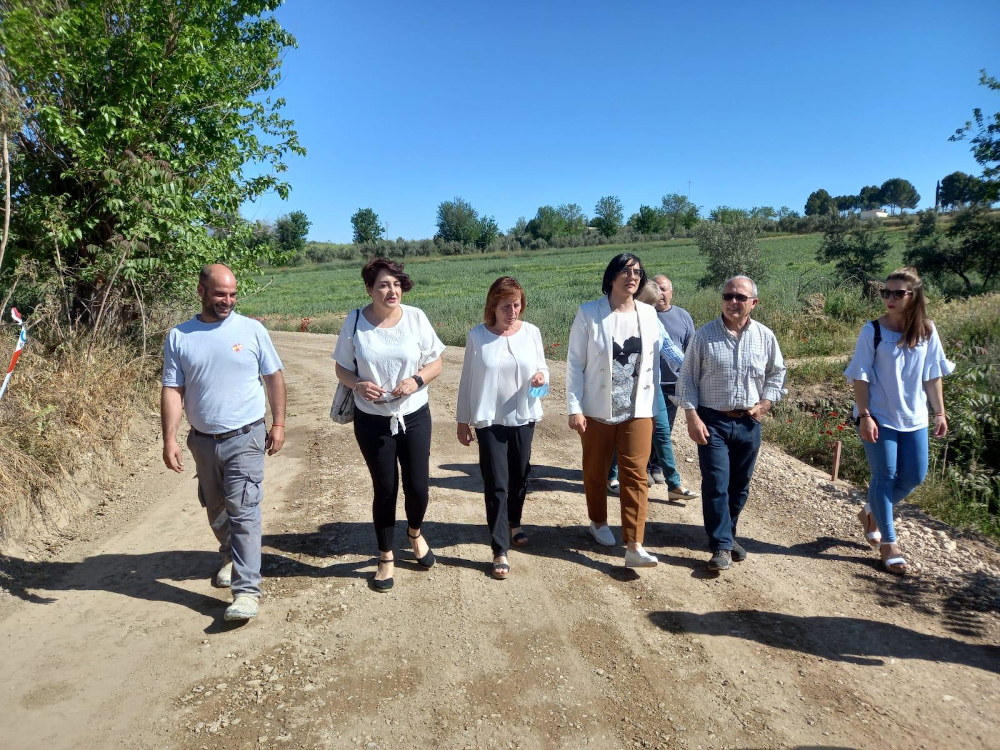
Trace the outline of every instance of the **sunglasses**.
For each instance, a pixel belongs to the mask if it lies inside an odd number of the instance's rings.
[[[722,299],[727,302],[735,300],[741,303],[744,303],[753,298],[748,296],[744,294],[736,293],[722,293]]]
[[[882,289],[880,293],[882,298],[887,300],[891,297],[897,300],[900,300],[909,295],[913,295],[913,292],[909,290],[894,290]]]

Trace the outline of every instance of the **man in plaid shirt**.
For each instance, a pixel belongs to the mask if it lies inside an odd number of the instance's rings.
[[[748,553],[735,540],[738,517],[746,502],[750,483],[761,440],[761,418],[784,393],[785,367],[776,337],[769,328],[751,319],[751,314],[758,301],[756,284],[749,277],[737,276],[728,280],[723,287],[721,316],[697,330],[685,354],[673,401],[685,411],[689,436],[697,443],[702,480],[702,499],[704,522],[712,555],[707,568],[713,571],[727,570],[732,561],[743,561]]]

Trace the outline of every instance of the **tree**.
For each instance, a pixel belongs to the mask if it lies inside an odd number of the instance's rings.
[[[834,218],[829,224],[817,253],[817,261],[825,263],[833,263],[842,277],[846,279],[852,279],[861,285],[863,295],[869,287],[867,281],[882,277],[885,259],[890,248],[889,242],[884,231],[876,229],[874,224],[853,219]]]
[[[239,206],[272,190],[287,198],[289,184],[279,179],[287,154],[304,154],[291,122],[280,115],[285,101],[267,96],[278,82],[282,53],[296,42],[269,13],[279,4],[271,0],[83,0],[37,0],[31,4],[1,5],[0,48],[17,96],[7,86],[0,93],[7,103],[15,97],[20,126],[10,134],[13,151],[11,189],[17,204],[10,221],[14,255],[37,260],[41,267],[55,270],[65,317],[98,327],[109,305],[146,294],[186,292],[203,263],[226,261],[245,285],[251,285],[259,260],[276,260],[270,244],[251,242],[252,224],[238,217]]]
[[[744,219],[751,218],[750,212],[744,209],[735,208],[728,206],[718,206],[711,211],[709,216],[710,220],[725,224],[731,224]]]
[[[622,204],[617,196],[606,196],[599,199],[594,208],[594,217],[592,224],[604,237],[613,237],[621,228],[624,214]]]
[[[742,217],[726,225],[712,220],[700,222],[693,232],[700,251],[707,258],[707,268],[706,273],[699,282],[701,287],[719,285],[733,275],[747,275],[759,284],[766,278],[766,268],[762,260],[757,238],[761,228],[758,220]]]
[[[884,205],[889,205],[893,213],[897,206],[901,212],[905,208],[916,208],[920,199],[920,195],[910,181],[900,178],[891,178],[883,183],[879,190]]]
[[[489,247],[491,243],[499,237],[500,231],[497,223],[493,217],[488,217],[484,216],[479,219],[478,226],[478,234],[474,244],[483,252]]]
[[[507,233],[508,236],[519,241],[527,235],[527,222],[524,216],[518,218],[513,227],[510,228]]]
[[[563,226],[564,219],[557,209],[547,205],[539,207],[534,218],[528,222],[526,229],[527,233],[536,239],[543,239],[549,243],[553,237],[564,233]]]
[[[304,212],[300,211],[294,211],[289,214],[279,217],[275,223],[274,230],[277,248],[286,260],[292,260],[301,254],[305,247],[308,230],[311,224]]]
[[[879,186],[872,185],[863,187],[859,193],[859,202],[861,210],[870,210],[877,209],[884,204]]]
[[[962,210],[946,230],[940,228],[936,212],[924,211],[919,214],[917,225],[908,236],[905,263],[916,265],[925,274],[947,291],[956,278],[962,281],[961,292],[968,295],[994,289],[1000,279],[1000,255],[995,251],[1000,245],[1000,218],[980,207]]]
[[[441,202],[437,210],[437,237],[449,242],[457,242],[464,245],[475,244],[480,232],[479,217],[472,204],[457,196],[454,200]]]
[[[353,228],[353,243],[359,245],[374,244],[383,238],[385,230],[380,221],[379,217],[375,211],[370,208],[360,208],[352,215],[351,221]]]
[[[973,113],[973,121],[967,121],[963,127],[956,130],[955,134],[950,137],[951,142],[965,140],[966,136],[972,132],[974,120],[977,131],[975,135],[970,141],[973,155],[976,160],[983,168],[983,178],[991,180],[996,177],[1000,177],[1000,112],[996,112],[991,116],[984,116],[982,108],[974,108]],[[981,69],[980,84],[994,91],[1000,91],[1000,82],[995,77],[987,76],[986,69]]]
[[[835,211],[835,206],[832,198],[826,189],[819,189],[810,194],[804,208],[804,212],[806,216],[820,216],[829,214]]]
[[[666,226],[673,234],[677,234],[678,228],[682,226],[690,231],[700,220],[699,209],[689,198],[681,194],[675,193],[663,196],[661,200],[661,213],[665,216]]]
[[[650,206],[645,205],[641,205],[638,212],[630,217],[628,224],[633,230],[639,234],[645,235],[662,233],[666,228],[666,222],[663,214]]]
[[[968,196],[969,192],[969,175],[960,171],[956,171],[942,178],[940,185],[939,199],[942,207],[958,208],[966,204],[969,200]]]
[[[859,195],[842,195],[833,199],[837,212],[845,216],[859,208],[861,203],[861,199]]]
[[[556,210],[559,215],[561,220],[559,234],[567,236],[581,234],[586,231],[588,220],[581,207],[575,203],[559,205]]]

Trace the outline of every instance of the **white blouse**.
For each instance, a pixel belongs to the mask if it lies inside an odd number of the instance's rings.
[[[844,373],[848,379],[869,382],[869,410],[878,424],[901,432],[914,431],[928,426],[929,418],[926,395],[923,386],[925,382],[951,374],[956,366],[946,358],[936,327],[932,326],[932,336],[913,347],[898,346],[903,334],[881,326],[881,341],[876,353],[874,349],[874,328],[870,321],[861,329],[852,360]],[[857,417],[858,411],[856,404],[852,413]]]
[[[540,399],[531,397],[528,393],[532,376],[541,371],[546,383],[550,379],[540,333],[536,326],[522,321],[520,330],[510,336],[498,336],[489,331],[485,324],[481,324],[468,333],[456,411],[456,421],[480,429],[491,425],[522,426],[539,420],[543,413]]]
[[[375,383],[390,393],[405,379],[411,377],[428,364],[438,359],[445,349],[422,309],[401,304],[402,313],[400,320],[391,328],[379,328],[369,323],[363,314],[359,315],[356,332],[354,328],[355,310],[349,314],[340,333],[332,357],[342,367],[353,372],[356,357],[359,379]],[[364,412],[393,418],[390,430],[395,435],[399,426],[405,430],[403,417],[416,411],[428,403],[427,387],[423,387],[406,397],[394,399],[386,392],[383,401],[369,402],[355,393],[355,407]]]

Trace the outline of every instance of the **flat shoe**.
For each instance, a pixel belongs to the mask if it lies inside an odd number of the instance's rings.
[[[252,619],[258,614],[259,608],[259,601],[257,597],[247,594],[237,594],[231,606],[230,604],[225,611],[224,616],[225,621],[246,621]]]
[[[435,557],[428,545],[428,551],[424,556],[416,558],[417,563],[423,567],[429,569],[435,564]],[[407,530],[407,536],[412,540],[422,537],[420,530],[416,536],[411,536]]]
[[[609,526],[605,525],[601,527],[597,527],[594,522],[590,522],[589,532],[594,539],[600,544],[606,546],[614,546],[616,543],[613,533],[611,531]]]
[[[684,487],[678,487],[673,489],[668,489],[668,499],[675,500],[691,500],[700,497],[699,493],[694,492]]]
[[[377,591],[382,593],[387,592],[393,588],[394,583],[393,577],[379,580],[373,577],[372,582],[373,588]],[[382,560],[380,559],[378,563],[378,568],[383,564],[394,563],[394,560]]]

